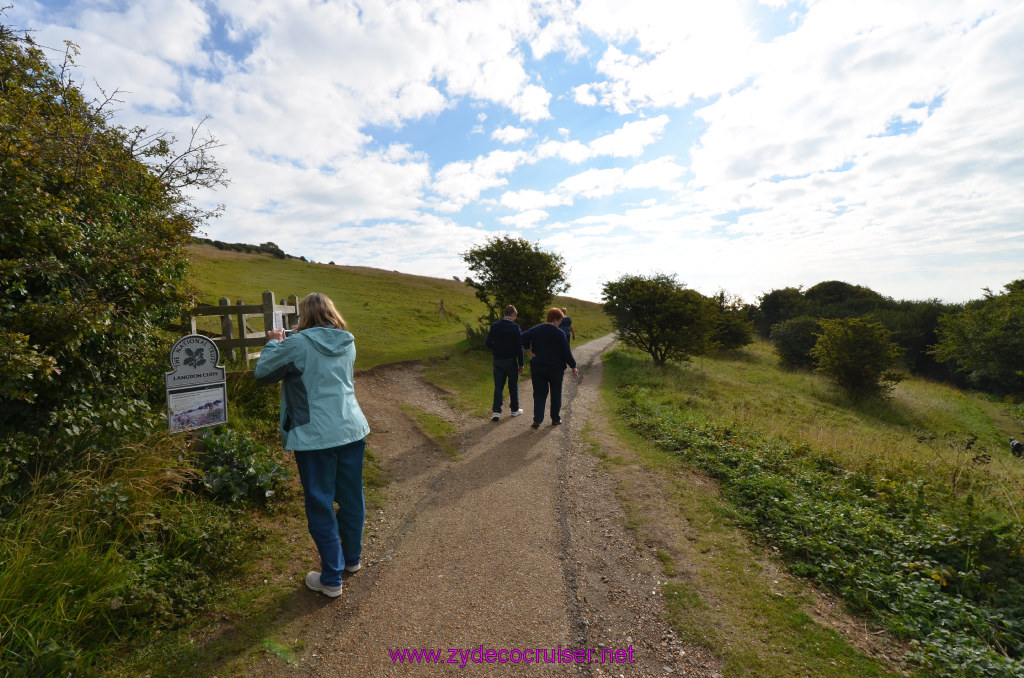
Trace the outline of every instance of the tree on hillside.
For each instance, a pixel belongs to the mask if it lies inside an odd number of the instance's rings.
[[[103,101],[89,101],[72,78],[75,48],[69,43],[62,62],[54,67],[34,41],[0,25],[0,352],[0,494],[6,484],[44,459],[102,438],[85,434],[105,430],[114,440],[149,411],[145,398],[161,391],[169,338],[162,329],[179,321],[187,303],[185,246],[195,228],[213,213],[195,206],[187,195],[195,188],[224,184],[224,172],[208,155],[218,144],[211,138],[201,139],[195,129],[186,149],[174,149],[175,139],[137,127],[128,129],[111,123],[112,96]]]
[[[879,323],[857,318],[847,319],[823,319],[819,321],[821,332],[810,353],[816,364],[816,369],[830,377],[842,388],[852,395],[859,397],[880,395],[901,379],[899,375],[888,370],[903,351],[891,339],[891,333]]]
[[[938,342],[939,319],[945,314],[962,312],[964,306],[945,303],[935,298],[922,301],[912,301],[906,300],[895,302],[891,307],[871,312],[871,318],[880,322],[893,333],[893,340],[905,350],[903,358],[904,363],[911,373],[935,379],[953,382],[961,386],[966,386],[966,379],[952,371],[953,363],[944,364],[936,360],[932,352],[934,347]]]
[[[937,339],[938,318],[945,313],[957,310],[956,306],[945,304],[934,299],[923,301],[897,301],[882,295],[867,287],[832,280],[818,283],[803,291],[792,287],[774,290],[762,296],[753,317],[758,330],[764,338],[773,337],[779,324],[799,317],[819,319],[854,318],[867,318],[874,322],[880,322],[893,333],[893,340],[903,349],[904,363],[912,373],[935,378],[958,381],[950,369],[937,362],[930,351]],[[796,338],[789,327],[784,341],[789,342]],[[788,348],[797,348],[792,343]]]
[[[995,294],[986,289],[984,298],[967,304],[962,312],[946,314],[940,319],[938,333],[940,338],[933,351],[937,360],[951,363],[955,370],[965,375],[972,385],[994,392],[1020,395],[1024,394],[1024,278],[1005,285],[1003,294]]]
[[[495,236],[487,240],[486,244],[464,252],[461,256],[475,276],[465,281],[476,290],[476,295],[486,306],[488,314],[479,320],[486,325],[499,319],[505,306],[512,304],[517,308],[520,324],[530,326],[542,320],[555,295],[567,290],[565,263],[561,255],[542,250],[538,245],[519,238]]]
[[[730,295],[725,290],[721,290],[712,297],[718,311],[715,321],[715,326],[710,339],[711,343],[719,349],[733,350],[753,343],[754,325],[750,318],[750,307],[744,304],[740,298]]]
[[[770,340],[782,366],[789,368],[811,368],[815,364],[811,352],[817,341],[820,328],[818,319],[808,316],[799,316],[774,325],[771,329]]]
[[[770,291],[759,298],[758,310],[755,316],[755,325],[762,338],[768,338],[772,327],[779,323],[804,314],[804,299],[800,288],[787,287]]]
[[[824,281],[809,288],[803,292],[805,314],[820,318],[838,318],[861,317],[886,306],[892,302],[869,288],[840,281]]]
[[[718,315],[718,307],[714,301],[680,284],[675,275],[657,274],[652,276],[626,275],[603,285],[604,310],[610,317],[620,339],[626,344],[649,354],[658,366],[670,360],[688,360],[690,356],[704,352],[708,348]]]

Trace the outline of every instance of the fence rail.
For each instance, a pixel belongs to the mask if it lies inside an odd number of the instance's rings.
[[[260,351],[250,353],[249,348],[261,348],[266,342],[266,332],[274,327],[275,314],[281,314],[283,327],[290,330],[298,321],[297,296],[291,295],[285,303],[277,304],[273,291],[265,291],[262,295],[262,304],[245,304],[240,299],[234,304],[226,297],[221,297],[218,305],[201,305],[191,309],[189,321],[192,333],[201,333],[209,336],[217,345],[223,356],[232,361],[236,360],[237,350],[241,349],[246,362],[259,357]],[[220,317],[221,331],[220,335],[213,335],[196,327],[198,317]],[[262,329],[251,328],[249,320],[262,319]]]

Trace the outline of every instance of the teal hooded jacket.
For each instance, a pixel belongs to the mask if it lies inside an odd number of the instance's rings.
[[[301,451],[325,449],[348,444],[366,437],[371,431],[355,397],[353,375],[356,352],[353,334],[331,327],[312,327],[295,333],[283,341],[271,340],[265,345],[254,369],[255,376],[262,384],[283,381],[281,397],[280,430],[284,449]]]

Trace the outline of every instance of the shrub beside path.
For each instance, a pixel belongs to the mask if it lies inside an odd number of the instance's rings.
[[[532,395],[528,378],[520,383],[524,416],[493,421],[466,416],[450,407],[443,392],[421,380],[416,364],[382,366],[357,375],[357,395],[374,431],[368,445],[391,479],[383,509],[369,510],[362,571],[345,577],[343,596],[331,600],[304,590],[297,592],[289,623],[276,634],[304,648],[289,664],[270,654],[249,664],[246,674],[265,676],[575,675],[584,676],[720,676],[720,670],[706,652],[677,640],[666,623],[660,585],[665,579],[653,549],[638,546],[615,493],[615,486],[586,448],[603,434],[598,390],[602,371],[600,354],[613,343],[610,336],[573,348],[581,369],[579,381],[567,373],[563,393],[563,426],[530,428]],[[633,664],[474,662],[469,652],[482,650],[632,649]],[[403,411],[403,406],[421,409],[456,423],[459,431],[454,458],[425,436]],[[391,651],[439,649],[441,664],[392,660]],[[317,562],[311,543],[303,561],[294,565],[296,582]],[[466,651],[453,663],[450,648]]]

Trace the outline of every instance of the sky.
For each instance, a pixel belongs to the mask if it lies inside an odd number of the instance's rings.
[[[495,236],[521,237],[565,258],[570,296],[599,302],[603,284],[624,275],[664,273],[709,296],[723,290],[751,303],[773,289],[842,279],[897,299],[967,301],[1024,276],[1024,4],[1018,0],[399,0],[13,0],[2,22],[27,30],[59,60],[65,39],[78,45],[75,77],[90,94],[118,91],[115,123],[171,132],[181,141],[198,125],[222,144],[215,157],[229,172],[230,186],[194,196],[201,206],[224,205],[223,215],[203,226],[204,237],[231,242],[274,242],[291,254],[324,263],[367,266],[441,278],[469,275],[461,254]]]

